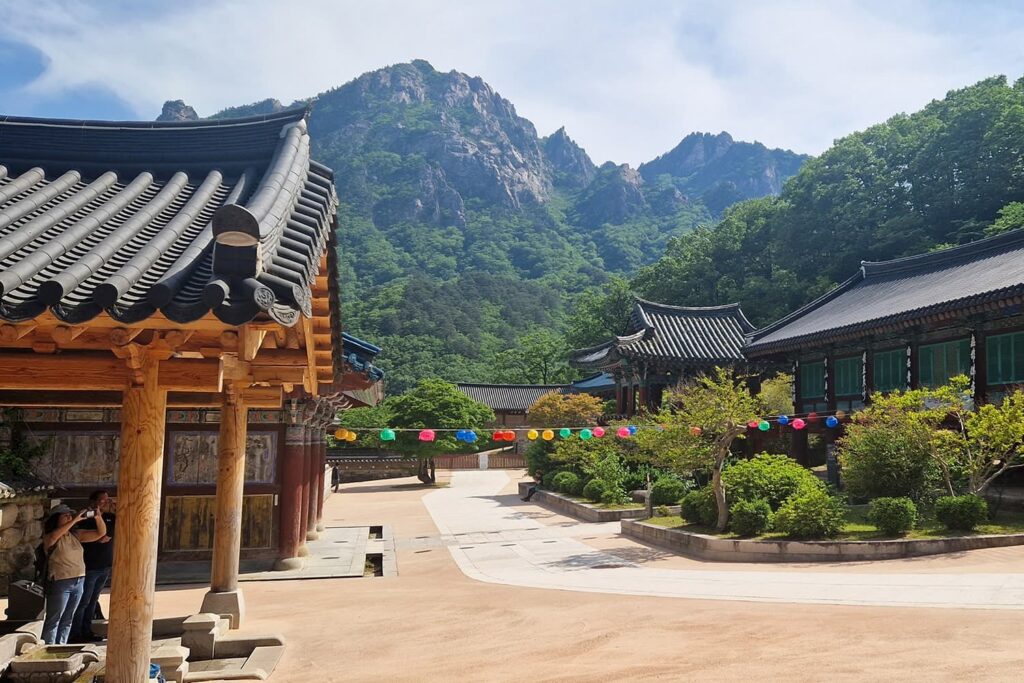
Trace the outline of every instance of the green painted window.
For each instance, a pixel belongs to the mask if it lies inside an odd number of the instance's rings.
[[[946,384],[950,378],[963,374],[969,374],[970,368],[970,343],[968,339],[921,346],[919,350],[919,358],[920,384],[924,387],[938,387]]]
[[[873,357],[873,371],[874,391],[883,392],[906,389],[906,352],[904,348],[895,350],[875,353]]]
[[[800,395],[802,400],[811,398],[824,397],[825,395],[824,379],[825,375],[825,363],[823,361],[814,363],[801,363],[799,367],[800,383]]]
[[[1007,384],[1024,383],[1024,332],[1019,332],[992,336],[986,339],[986,352],[987,380],[989,384]]]
[[[863,389],[862,356],[837,359],[834,364],[835,380],[835,396],[846,396],[861,395]]]

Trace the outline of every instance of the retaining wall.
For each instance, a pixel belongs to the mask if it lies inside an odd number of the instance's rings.
[[[593,505],[577,501],[560,494],[544,490],[538,490],[531,500],[559,512],[578,519],[589,522],[606,522],[646,517],[646,508],[637,508],[618,510],[603,509]],[[532,484],[528,482],[519,482],[519,489],[520,497],[524,497]],[[675,511],[678,515],[678,506]]]
[[[883,560],[949,553],[985,548],[1024,545],[1024,534],[994,535],[983,535],[933,539],[861,541],[782,541],[736,539],[725,539],[678,529],[672,529],[624,518],[621,523],[623,535],[650,544],[664,547],[688,556],[711,561],[736,562],[823,562]]]

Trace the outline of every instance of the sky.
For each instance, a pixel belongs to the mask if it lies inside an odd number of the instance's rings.
[[[881,2],[845,0],[618,0],[290,0],[92,0],[0,0],[0,114],[84,119],[154,119],[167,99],[183,99],[203,117],[226,107],[274,97],[287,104],[340,85],[368,71],[420,57],[441,71],[456,70],[484,78],[545,136],[562,126],[598,163],[608,160],[636,165],[672,149],[689,131],[728,132],[736,138],[812,154],[821,153],[837,138],[904,112],[912,112],[949,91],[1001,73],[1012,81],[1024,75],[1024,0],[906,0]]]

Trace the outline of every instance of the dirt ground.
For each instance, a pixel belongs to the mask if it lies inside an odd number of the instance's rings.
[[[249,583],[244,584],[248,613],[244,633],[274,632],[286,636],[288,649],[271,682],[278,683],[353,681],[641,681],[654,680],[865,681],[1017,681],[1024,677],[1024,649],[1020,644],[1024,612],[968,610],[883,608],[702,601],[518,588],[476,582],[461,574],[445,547],[398,551],[398,577]],[[392,525],[397,539],[438,534],[420,499],[428,490],[411,485],[408,479],[349,485],[325,504],[325,525]],[[965,571],[1008,571],[1009,562],[1024,561],[1024,555],[980,553],[913,566],[913,572],[962,564]],[[596,539],[589,542],[662,566],[697,567],[701,564],[620,539]],[[204,588],[160,589],[157,598],[158,617],[197,611]],[[537,508],[545,523],[557,523],[561,518]]]

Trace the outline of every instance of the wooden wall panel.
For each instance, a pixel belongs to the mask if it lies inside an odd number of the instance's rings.
[[[163,518],[162,551],[194,551],[211,550],[213,545],[215,506],[215,496],[166,496]],[[272,547],[273,527],[273,494],[244,495],[242,519],[242,549],[267,549]]]

